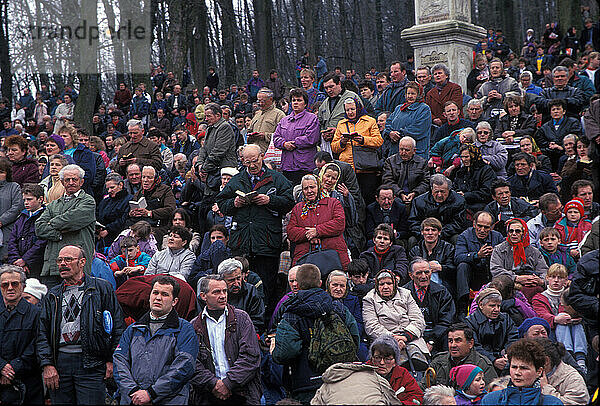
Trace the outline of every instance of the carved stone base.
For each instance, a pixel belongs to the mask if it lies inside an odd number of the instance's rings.
[[[486,36],[486,29],[464,21],[454,20],[447,20],[416,25],[410,28],[403,30],[401,34],[402,38],[408,41],[415,51],[415,67],[425,65],[431,67],[438,63],[444,63],[449,67],[451,75],[450,80],[460,85],[466,93],[466,79],[473,66],[473,47],[478,41]]]

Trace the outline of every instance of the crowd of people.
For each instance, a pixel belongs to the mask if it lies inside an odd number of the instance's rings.
[[[477,46],[466,89],[451,81],[453,74],[442,62],[431,67],[396,61],[380,73],[373,68],[361,77],[352,69],[327,71],[323,57],[314,68],[298,63],[298,87],[287,86],[274,69],[265,80],[256,69],[245,86],[220,83],[216,67],[209,67],[204,89],[178,82],[174,74],[155,67],[151,84],[137,83],[133,93],[121,82],[111,103],[98,105],[90,132],[73,121],[73,107],[80,95],[69,85],[60,92],[41,87],[34,97],[28,88],[10,110],[6,99],[0,101],[0,291],[0,403],[102,404],[110,399],[125,404],[496,404],[587,404],[597,387],[600,116],[599,27],[587,21],[579,40],[573,28],[563,37],[553,23],[539,39],[529,30],[519,58],[504,42],[502,34],[494,30]]]

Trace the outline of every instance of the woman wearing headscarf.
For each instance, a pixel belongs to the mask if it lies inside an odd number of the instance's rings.
[[[430,107],[423,100],[423,90],[421,85],[416,82],[409,82],[406,86],[406,102],[397,106],[390,116],[386,120],[384,135],[383,157],[384,159],[394,154],[398,153],[398,141],[405,136],[409,136],[416,141],[416,154],[427,160],[429,159],[429,152],[431,132],[432,118]]]
[[[522,219],[517,218],[513,218],[506,223],[507,233],[507,240],[494,247],[490,260],[490,271],[493,277],[505,274],[511,277],[529,301],[537,293],[543,291],[544,284],[544,278],[547,271],[548,267],[539,250],[530,244],[528,226]]]
[[[345,222],[344,209],[338,200],[329,196],[321,187],[316,177],[310,174],[304,176],[301,181],[303,200],[295,205],[292,210],[287,229],[288,240],[296,244],[292,261],[293,266],[304,255],[317,247],[324,249],[332,249],[338,252],[343,269],[345,270],[350,261],[348,256],[346,243],[343,237]]]
[[[54,154],[49,156],[47,168],[49,168],[48,175],[41,180],[40,185],[44,190],[44,199],[46,204],[58,199],[64,195],[65,189],[59,177],[60,170],[68,164],[68,160],[64,155],[58,154]]]
[[[375,192],[379,182],[378,168],[364,169],[357,169],[358,160],[355,162],[355,147],[366,147],[375,151],[384,144],[375,119],[367,115],[361,101],[357,98],[350,98],[344,101],[345,118],[339,121],[331,145],[333,153],[339,154],[339,159],[352,165],[355,170],[361,193],[367,205],[373,202],[375,198]]]
[[[459,149],[459,157],[461,161],[461,166],[457,169],[453,171],[450,178],[453,182],[453,189],[465,198],[467,209],[473,214],[483,209],[491,200],[491,188],[492,184],[497,177],[492,167],[483,161],[480,148],[472,144],[463,144]]]

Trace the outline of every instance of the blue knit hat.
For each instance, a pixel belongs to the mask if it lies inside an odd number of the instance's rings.
[[[519,338],[523,338],[531,326],[537,325],[541,325],[545,328],[547,333],[550,334],[550,330],[551,330],[550,326],[548,322],[542,318],[538,317],[534,317],[524,320],[518,328]]]

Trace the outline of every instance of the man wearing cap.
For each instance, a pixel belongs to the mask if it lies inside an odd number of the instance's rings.
[[[21,404],[42,404],[43,396],[39,365],[35,357],[36,348],[35,343],[40,314],[39,307],[31,304],[23,297],[23,290],[25,286],[26,276],[22,268],[14,265],[1,265],[0,270],[0,290],[2,294],[0,301],[0,403],[19,404],[20,397],[24,396]]]

